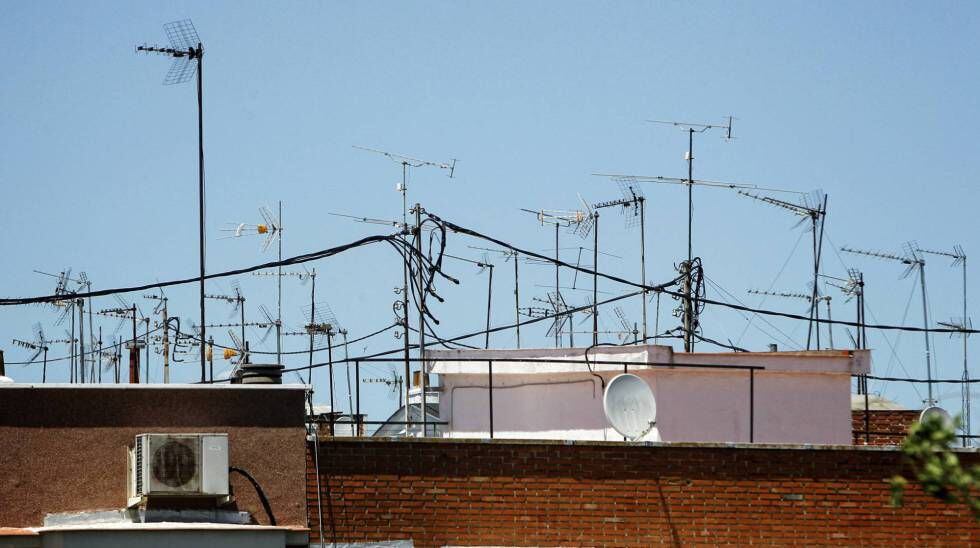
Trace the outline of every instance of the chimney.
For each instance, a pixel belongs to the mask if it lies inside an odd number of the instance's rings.
[[[777,352],[778,350],[778,345],[775,343],[771,343],[767,346],[769,347],[769,352]]]

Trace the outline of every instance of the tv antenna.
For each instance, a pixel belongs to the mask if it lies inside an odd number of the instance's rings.
[[[260,206],[259,211],[263,220],[261,224],[252,225],[238,224],[233,228],[226,228],[225,231],[232,231],[236,237],[248,234],[264,235],[261,251],[266,253],[273,241],[277,242],[278,259],[279,263],[275,275],[277,283],[276,350],[277,364],[282,365],[282,279],[283,275],[282,266],[282,204],[281,199],[278,203],[278,214],[274,215],[266,206]]]
[[[393,365],[388,364],[387,376],[382,377],[366,378],[361,381],[367,384],[385,384],[389,389],[386,396],[391,400],[398,399],[398,406],[400,409],[403,405],[402,400],[402,387],[405,379],[397,373]]]
[[[560,257],[559,236],[560,228],[567,228],[571,232],[580,234],[589,232],[592,228],[583,228],[579,226],[584,224],[588,227],[593,221],[587,213],[582,211],[552,210],[534,210],[521,208],[521,211],[534,215],[542,226],[548,224],[554,226],[555,242],[555,294],[560,295]],[[560,346],[560,335],[559,330],[554,330],[556,348]],[[558,299],[554,303],[556,316],[560,312],[557,307]]]
[[[902,256],[886,252],[857,249],[845,246],[840,249],[844,252],[899,262],[907,266],[900,277],[906,278],[914,271],[918,270],[922,301],[925,356],[927,376],[928,398],[925,403],[927,407],[935,405],[936,401],[933,397],[933,388],[929,331],[929,323],[925,275],[924,271],[926,262],[924,258],[918,251],[918,245],[913,242],[906,242],[903,247],[905,252]]]
[[[967,257],[961,245],[954,245],[952,251],[922,249],[917,247],[917,251],[928,254],[947,257],[952,259],[951,267],[962,266],[962,317],[952,319],[948,322],[938,322],[941,326],[962,331],[961,335],[963,339],[963,378],[964,382],[962,386],[962,410],[964,421],[964,429],[963,446],[967,447],[967,437],[972,434],[971,415],[971,405],[968,380],[969,376],[967,356],[968,348],[968,330],[972,329],[972,323],[967,311]]]
[[[408,223],[409,209],[407,205],[408,175],[409,168],[427,167],[447,171],[451,180],[455,174],[456,158],[447,163],[426,160],[384,150],[354,145],[353,148],[381,155],[394,162],[401,165],[401,182],[395,185],[402,198],[403,214],[402,224],[404,237],[409,234]],[[393,305],[397,317],[400,310],[403,317],[404,375],[406,379],[411,378],[410,346],[409,335],[409,292],[410,254],[403,254],[403,286],[395,291],[401,292],[401,300]],[[425,326],[423,305],[424,295],[421,295],[419,306],[419,333],[418,356],[423,370]],[[417,202],[413,210],[416,215],[415,231],[418,236],[419,249],[421,245],[421,207]],[[426,375],[422,373],[422,397],[423,407],[422,412],[423,426],[426,426],[427,415],[424,408],[426,395]],[[406,385],[405,401],[406,407],[406,431],[411,430],[411,414],[407,411],[409,402],[409,386]]]
[[[656,401],[648,384],[641,378],[635,375],[627,373],[622,373],[613,378],[606,387],[603,397],[603,408],[608,421],[615,430],[631,441],[635,441],[643,437],[652,431],[656,424]]]
[[[738,194],[785,210],[801,218],[797,226],[809,219],[812,238],[813,273],[810,313],[810,320],[808,324],[807,349],[811,349],[811,338],[815,336],[816,349],[820,348],[818,293],[818,282],[820,274],[820,265],[822,250],[824,227],[827,209],[827,195],[819,190],[815,191],[808,196],[804,194],[802,203],[795,203],[739,189]]]
[[[42,383],[46,382],[47,353],[49,349],[49,344],[55,341],[48,341],[45,337],[41,323],[34,323],[33,328],[34,337],[31,341],[27,341],[20,339],[12,338],[12,343],[16,346],[32,351],[31,356],[25,361],[29,364],[33,363],[40,357],[42,357]]]
[[[71,268],[67,268],[56,274],[35,270],[33,272],[57,279],[55,290],[55,295],[63,295],[66,299],[52,302],[53,306],[61,308],[62,311],[54,325],[61,325],[67,316],[71,316],[71,334],[69,338],[71,346],[70,356],[71,370],[70,378],[73,383],[76,379],[76,369],[77,371],[77,378],[81,383],[85,383],[85,360],[84,325],[85,317],[84,312],[85,300],[74,297],[84,287],[89,293],[91,289],[91,282],[85,272],[79,272],[75,278],[71,278]],[[78,310],[78,338],[75,337],[76,323],[74,311]],[[93,324],[91,306],[89,306],[89,324],[90,332]],[[78,345],[78,357],[76,361],[75,348],[76,341]],[[76,287],[69,287],[72,283]]]
[[[205,326],[205,201],[205,182],[203,136],[203,99],[202,76],[203,45],[191,20],[185,19],[164,24],[164,29],[171,47],[141,45],[136,48],[136,52],[155,53],[174,58],[174,60],[164,80],[163,85],[181,84],[189,80],[196,74],[197,78],[199,193],[199,287],[200,324]],[[200,350],[201,383],[206,380],[205,347],[202,343]],[[202,329],[201,340],[205,340],[205,334]]]
[[[691,276],[693,253],[692,235],[693,231],[693,187],[695,186],[693,174],[693,165],[694,159],[693,146],[695,133],[701,134],[711,130],[724,129],[726,140],[732,140],[732,126],[734,118],[729,116],[725,125],[661,120],[646,120],[650,123],[665,125],[684,130],[688,135],[688,149],[685,155],[688,167],[688,175],[685,183],[688,190],[688,246],[686,276],[688,290],[685,301],[685,350],[689,352],[693,351],[694,339],[693,334],[694,330],[693,313],[693,297],[690,293],[692,285]]]

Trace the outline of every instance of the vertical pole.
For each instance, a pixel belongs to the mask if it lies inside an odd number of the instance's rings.
[[[313,372],[314,332],[315,312],[315,284],[316,272],[314,268],[310,275],[311,279],[310,315],[309,340],[309,354],[308,359],[309,363],[308,376],[308,385],[312,388],[313,384],[312,380]]]
[[[343,330],[341,333],[344,339],[344,360],[345,374],[347,386],[348,412],[353,414],[353,409],[352,394],[350,374],[349,353],[348,346],[347,331]]]
[[[918,266],[920,277],[920,286],[922,295],[923,317],[925,352],[926,366],[927,370],[928,396],[927,407],[934,405],[933,392],[933,387],[931,363],[931,353],[928,328],[929,326],[926,289],[924,272],[925,262],[923,259],[919,259]]]
[[[639,206],[640,218],[640,251],[641,273],[641,283],[646,287],[647,281],[645,271],[645,197],[636,198]],[[648,335],[647,318],[647,290],[644,288],[641,294],[642,306],[642,341],[646,345]]]
[[[357,431],[356,436],[362,436],[362,431],[361,433],[362,426],[360,399],[360,362],[355,360],[355,397],[356,407],[355,416],[357,423]]]
[[[43,355],[42,378],[42,383],[46,383],[46,372],[47,356],[48,348],[44,346],[43,351]],[[4,374],[2,365],[3,363],[3,354],[1,349],[0,352],[0,375]]]
[[[515,307],[516,344],[516,348],[520,349],[520,322],[521,324],[519,305],[519,278],[518,261],[519,263],[517,252],[513,252],[514,264],[514,285]]]
[[[829,345],[830,349],[834,349],[833,334],[833,325],[831,313],[831,300],[829,295],[826,300],[827,309],[828,329],[828,333]]]
[[[865,389],[864,394],[864,419],[865,441],[866,444],[870,444],[870,409],[868,389]]]
[[[969,374],[967,356],[968,346],[967,339],[969,335],[964,331],[963,336],[963,411],[965,422],[965,434],[963,440],[963,447],[968,446],[968,436],[972,435],[971,399],[970,395]],[[963,293],[963,314],[962,325],[965,330],[969,327],[967,319],[967,271],[966,256],[963,254],[962,261]]]
[[[488,361],[488,401],[489,423],[489,435],[492,440],[494,437],[494,420],[493,397],[493,361]]]
[[[205,382],[205,346],[203,342],[206,336],[205,305],[205,182],[203,136],[203,89],[202,84],[203,72],[203,46],[199,42],[197,54],[197,84],[198,118],[199,156],[199,256],[200,260],[199,271],[199,299],[201,332],[200,337],[200,353],[201,381]]]
[[[277,321],[276,325],[277,339],[277,364],[282,365],[281,351],[282,349],[281,343],[282,329],[282,316],[281,312],[282,290],[282,203],[280,199],[278,203],[278,221],[280,226],[276,228],[278,237],[278,258],[279,264],[277,268]]]
[[[689,127],[689,146],[687,158],[688,162],[688,249],[685,273],[684,330],[685,352],[692,352],[694,344],[693,337],[693,292],[692,270],[693,248],[693,158],[693,141],[694,129]]]
[[[208,342],[208,346],[209,352],[208,351],[209,363],[209,378],[211,383],[215,382],[214,381],[213,370],[214,352],[214,348],[213,337],[209,336]]]
[[[96,358],[98,365],[98,381],[101,385],[102,381],[102,369],[101,364],[102,350],[102,328],[100,325],[99,329],[98,346],[96,354]],[[91,312],[91,305],[90,310]],[[42,380],[43,383],[43,377]]]
[[[76,369],[76,361],[75,346],[77,341],[75,337],[75,318],[74,311],[70,310],[70,320],[71,332],[69,344],[70,348],[70,382],[74,384],[77,380]],[[69,307],[74,305],[65,305]]]
[[[89,297],[88,302],[89,332],[91,337],[94,335],[93,320],[93,310],[91,300]],[[95,367],[99,367],[98,360],[100,360],[100,356],[96,355],[92,362],[96,364]],[[86,285],[88,293],[92,291],[91,283],[89,280]]]
[[[163,347],[164,375],[168,377],[169,373],[169,323],[167,301],[164,296],[163,301],[162,313],[163,319]]]
[[[411,417],[409,411],[409,397],[411,373],[409,331],[409,301],[408,297],[409,283],[409,257],[406,249],[403,267],[403,285],[402,298],[404,350],[404,398],[406,433],[411,429]],[[403,233],[404,238],[409,234],[407,222],[407,162],[402,162]],[[401,386],[398,393],[402,393]]]
[[[428,430],[427,407],[427,373],[424,359],[425,345],[425,305],[426,291],[424,285],[424,270],[422,261],[421,204],[415,203],[415,241],[419,264],[418,272],[419,308],[419,348],[420,388],[421,392],[420,405],[420,411],[422,422],[422,436],[426,438]],[[407,411],[410,406],[405,406]]]
[[[84,384],[86,381],[85,371],[86,363],[85,365],[84,324],[85,320],[84,313],[84,299],[78,299],[77,304],[79,315],[79,362],[80,382]]]
[[[817,274],[817,217],[811,215],[812,240],[811,244],[813,260],[813,278],[810,299],[810,306],[806,349],[811,350],[811,342],[814,332],[814,324],[815,310],[817,310],[817,285],[818,281]],[[819,328],[817,328],[817,350],[819,350]]]
[[[328,363],[329,385],[329,392],[330,410],[331,422],[330,420],[331,427],[330,431],[332,436],[334,433],[334,422],[333,418],[335,414],[334,385],[332,350],[332,328],[327,332],[328,350]]]
[[[750,369],[750,412],[749,416],[750,420],[750,429],[749,431],[750,443],[754,443],[754,383],[754,369]]]
[[[486,322],[485,345],[485,349],[489,348],[490,329],[491,321],[492,286],[493,278],[493,271],[494,265],[488,264],[487,266],[489,270],[488,283],[487,313]]]
[[[598,312],[597,305],[598,261],[599,251],[598,253],[599,239],[599,213],[597,209],[593,214],[594,218],[593,267],[593,295],[592,318],[593,329],[592,330],[592,345],[595,346],[598,344]],[[574,330],[574,323],[571,328]]]
[[[560,269],[558,261],[559,261],[559,226],[557,222],[555,224],[555,290],[555,302],[554,304],[556,317],[555,320],[556,324],[555,335],[555,344],[556,348],[560,347],[560,336],[559,329],[557,329],[559,308],[559,296],[560,292],[559,279]]]

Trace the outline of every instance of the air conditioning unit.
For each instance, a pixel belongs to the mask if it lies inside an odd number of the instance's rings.
[[[228,479],[228,434],[169,434],[147,433],[136,436],[134,446],[129,452],[129,473],[128,506],[138,505],[153,497],[166,498],[195,497],[227,500],[229,492]]]

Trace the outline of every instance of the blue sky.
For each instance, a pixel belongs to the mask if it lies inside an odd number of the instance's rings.
[[[440,161],[458,158],[457,178],[422,168],[411,173],[410,198],[443,217],[533,249],[549,249],[551,234],[518,208],[574,209],[580,194],[590,202],[616,198],[615,185],[590,173],[617,172],[684,177],[685,134],[643,121],[652,118],[718,122],[734,114],[736,140],[705,133],[695,142],[695,177],[829,194],[825,272],[840,276],[848,265],[865,271],[870,320],[918,325],[922,318],[912,278],[900,279],[901,265],[832,252],[843,245],[900,252],[903,241],[916,240],[924,247],[974,249],[978,170],[975,135],[980,123],[976,69],[979,9],[964,3],[646,2],[294,2],[283,4],[249,2],[38,2],[8,4],[0,24],[0,130],[4,297],[50,293],[52,281],[31,270],[84,269],[98,289],[195,275],[197,267],[196,118],[194,85],[161,86],[169,61],[133,53],[135,44],[165,42],[162,23],[192,17],[205,44],[205,137],[208,189],[208,270],[216,271],[272,259],[257,240],[220,240],[225,223],[256,222],[258,206],[283,200],[286,255],[342,244],[379,228],[326,215],[329,211],[395,219],[400,213],[399,165],[351,146],[370,146]],[[802,232],[787,213],[720,190],[697,189],[695,247],[711,280],[748,305],[760,304],[749,288],[805,290],[810,259]],[[318,265],[320,294],[354,337],[388,325],[400,268],[392,252],[378,245]],[[686,254],[686,202],[683,188],[648,186],[648,279],[655,282],[673,278],[673,265]],[[451,265],[463,283],[438,310],[443,336],[472,331],[482,326],[486,279],[468,264]],[[923,376],[922,336],[870,333],[878,374]],[[772,327],[716,307],[705,315],[705,335],[756,349],[781,338]],[[959,273],[944,260],[928,260],[930,313],[939,321],[961,314]],[[11,362],[25,356],[9,339],[30,337],[31,323],[41,320],[52,337],[62,332],[49,308],[0,309],[0,342]],[[624,258],[607,260],[603,270],[635,277],[635,234],[610,214],[603,217],[602,249]],[[962,368],[959,341],[936,335],[937,377],[958,377]],[[494,324],[512,320],[509,264],[495,271]],[[241,280],[249,302],[275,308],[274,286],[267,277]],[[526,265],[522,274],[522,297],[543,296],[551,269]],[[285,306],[287,323],[297,325],[309,289],[287,280]],[[172,312],[195,318],[195,286],[170,291]],[[871,387],[913,407],[922,397],[895,383]],[[832,289],[835,318],[853,319],[853,306]],[[805,325],[771,320],[798,344],[805,340]],[[805,302],[767,300],[764,306],[803,314]],[[450,243],[456,253],[479,259],[469,241],[457,236]],[[369,351],[391,348],[400,342],[386,335],[368,343]],[[182,365],[173,372],[176,380],[194,380],[196,368]],[[19,381],[40,377],[36,367],[10,371]],[[545,346],[544,328],[528,329],[522,335]],[[208,312],[216,319],[228,317],[228,307],[214,302]],[[671,327],[673,303],[664,303],[660,323]],[[390,404],[378,395],[370,410],[382,415]],[[495,334],[490,343],[508,347],[514,338]],[[843,329],[834,333],[837,347],[848,343]],[[103,322],[104,339],[110,337],[116,321]],[[568,247],[590,245],[567,234]],[[636,302],[622,308],[638,321]],[[711,285],[708,296],[730,298]],[[603,322],[615,329],[612,309]],[[959,409],[956,396],[942,403]]]

